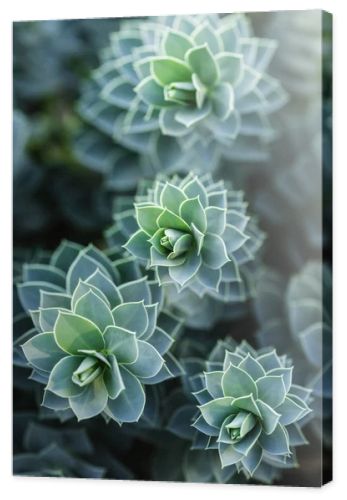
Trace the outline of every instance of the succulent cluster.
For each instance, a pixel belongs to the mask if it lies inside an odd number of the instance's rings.
[[[330,211],[326,209],[322,226],[322,207],[331,201],[331,65],[323,64],[323,107],[317,96],[317,56],[328,59],[331,48],[331,27],[317,11],[304,13],[211,14],[123,19],[42,21],[14,24],[14,228],[13,303],[14,474],[22,475],[204,482],[317,485],[330,474],[328,454],[331,446],[332,284],[329,257],[331,253]],[[306,53],[313,59],[303,65]]]
[[[67,242],[61,245],[53,255],[49,264],[29,264],[24,267],[23,284],[19,285],[19,296],[25,309],[31,313],[36,329],[30,331],[28,340],[22,345],[23,352],[37,379],[45,385],[43,405],[54,410],[72,410],[79,420],[90,418],[102,413],[120,423],[138,421],[144,410],[146,400],[144,386],[154,384],[174,376],[169,367],[178,368],[173,357],[167,363],[165,355],[173,343],[173,338],[158,325],[159,304],[146,276],[120,284],[121,279],[117,266],[102,253],[90,245],[86,249]]]
[[[276,49],[276,41],[254,37],[248,18],[240,13],[222,17],[214,15],[161,17],[142,21],[130,20],[123,21],[118,32],[112,33],[110,45],[103,53],[102,65],[93,73],[93,80],[86,85],[79,106],[81,116],[91,125],[104,135],[123,147],[146,157],[146,161],[156,170],[164,168],[171,171],[189,171],[191,162],[199,161],[201,168],[210,171],[217,166],[221,156],[244,161],[265,159],[264,145],[274,135],[267,116],[286,102],[286,95],[278,81],[265,73]],[[89,138],[99,145],[94,160],[94,168],[99,157],[99,168],[112,153],[109,140],[102,141],[99,134],[95,133]],[[76,148],[80,155],[92,149],[90,140],[86,139]],[[118,163],[116,176],[114,170],[114,161],[110,160],[112,177],[123,176]],[[123,149],[113,149],[114,154],[121,155]],[[134,160],[130,164],[133,172]]]

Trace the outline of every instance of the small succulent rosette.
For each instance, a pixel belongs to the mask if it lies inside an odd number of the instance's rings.
[[[79,108],[81,116],[99,132],[126,148],[146,157],[148,162],[156,169],[166,168],[170,171],[189,171],[193,159],[199,158],[199,165],[203,171],[212,170],[222,156],[239,161],[261,161],[267,158],[266,143],[274,137],[268,116],[285,104],[287,97],[278,80],[268,75],[267,70],[277,46],[275,40],[254,37],[249,19],[243,14],[220,15],[205,15],[161,17],[144,20],[126,20],[121,23],[120,30],[110,36],[110,45],[103,53],[101,66],[95,70],[91,81],[83,90]],[[107,153],[99,148],[98,152],[102,162]]]
[[[278,356],[272,348],[257,352],[244,341],[233,350],[225,350],[224,363],[208,362],[207,370],[201,377],[202,388],[194,394],[199,402],[199,416],[192,425],[200,432],[200,444],[202,448],[218,450],[221,467],[243,473],[248,477],[255,477],[258,469],[273,467],[283,468],[295,466],[295,447],[307,443],[300,426],[300,422],[311,410],[308,405],[311,397],[310,390],[292,383],[293,368],[285,356]]]
[[[91,245],[85,248],[65,241],[53,254],[49,265],[31,264],[24,266],[23,283],[19,285],[19,296],[23,306],[31,314],[35,327],[20,339],[27,364],[33,369],[33,378],[45,385],[43,405],[56,411],[69,410],[80,420],[91,418],[101,414],[121,424],[125,422],[137,422],[143,414],[146,401],[144,385],[154,385],[180,373],[181,366],[168,351],[173,343],[173,338],[164,328],[175,336],[181,324],[172,316],[160,311],[160,292],[156,284],[150,283],[146,277],[133,278],[122,283],[122,274],[132,273],[136,270],[131,259],[111,260],[103,253]]]
[[[209,174],[199,177],[194,174],[190,174],[182,179],[176,176],[168,179],[159,176],[143,196],[136,196],[135,213],[126,211],[122,214],[115,216],[116,224],[108,234],[116,241],[127,235],[129,239],[125,245],[126,250],[139,259],[149,268],[154,270],[156,278],[161,285],[173,285],[177,291],[188,290],[200,298],[207,294],[216,299],[228,302],[245,300],[245,280],[240,271],[241,267],[253,261],[264,239],[264,234],[258,229],[255,221],[246,215],[247,205],[243,198],[243,193],[233,190],[222,181],[214,182]]]

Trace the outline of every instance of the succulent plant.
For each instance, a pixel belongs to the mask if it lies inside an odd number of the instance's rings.
[[[176,176],[169,178],[158,176],[154,183],[135,198],[135,207],[115,214],[116,224],[107,232],[108,242],[118,245],[128,238],[124,248],[153,270],[160,284],[172,284],[179,290],[189,290],[201,298],[206,294],[216,299],[227,302],[245,300],[245,285],[240,272],[240,268],[253,260],[265,237],[246,213],[247,204],[243,200],[243,193],[233,190],[222,182],[214,182],[208,173],[199,178],[194,174],[190,174],[182,179]]]
[[[280,358],[272,348],[257,352],[247,342],[243,342],[232,351],[226,350],[222,367],[217,363],[210,363],[210,368],[202,377],[203,388],[194,394],[198,401],[200,414],[193,425],[201,434],[201,439],[209,449],[217,449],[222,467],[232,467],[238,471],[242,471],[248,476],[253,476],[259,466],[263,463],[280,467],[294,464],[294,446],[306,443],[300,428],[300,420],[311,412],[307,402],[310,397],[311,391],[292,383],[292,373],[293,369],[285,355]]]
[[[274,135],[267,116],[286,102],[286,95],[279,82],[265,73],[276,48],[276,41],[254,37],[249,20],[241,13],[221,17],[216,15],[176,16],[156,18],[145,20],[126,20],[122,22],[119,31],[111,35],[110,47],[104,50],[102,64],[94,72],[92,81],[85,86],[79,108],[81,115],[87,122],[124,147],[145,156],[154,169],[188,171],[192,161],[198,161],[199,169],[211,171],[217,164],[221,156],[239,160],[263,160],[266,156],[263,145]]]
[[[176,333],[181,323],[162,312],[162,318],[158,320],[160,309],[160,291],[156,284],[149,283],[146,277],[133,277],[122,282],[122,276],[137,271],[131,259],[122,259],[115,262],[91,245],[85,248],[69,242],[65,242],[53,253],[49,264],[29,264],[24,266],[23,275],[24,283],[18,285],[19,297],[25,310],[31,314],[35,327],[21,338],[24,342],[22,348],[27,362],[34,370],[32,377],[46,386],[42,405],[57,411],[64,410],[71,412],[80,420],[93,417],[101,413],[119,423],[138,421],[143,413],[146,400],[144,385],[152,385],[178,374],[180,367],[174,358],[167,353],[174,340],[163,328],[164,324]]]

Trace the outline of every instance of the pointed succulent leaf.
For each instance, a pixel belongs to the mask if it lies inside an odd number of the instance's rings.
[[[138,335],[143,334],[146,330],[148,326],[148,317],[146,309],[142,300],[138,302],[133,302],[125,303],[121,304],[112,310],[112,312],[114,319],[115,325],[124,329],[134,332]]]
[[[103,376],[104,381],[107,391],[109,399],[116,399],[119,395],[124,389],[124,384],[121,375],[117,359],[115,355],[111,354],[108,358],[109,364],[110,362],[110,367],[105,368]]]
[[[108,399],[108,393],[102,376],[100,376],[95,380],[86,386],[80,394],[69,399],[71,409],[74,413],[79,421],[93,417],[103,412],[106,406]]]
[[[160,203],[162,207],[167,208],[171,211],[178,215],[179,215],[179,210],[180,206],[187,198],[183,191],[179,188],[171,183],[167,182],[164,187],[161,193],[160,198]]]
[[[66,356],[59,361],[54,367],[51,372],[48,380],[47,389],[60,397],[67,398],[76,396],[83,392],[84,388],[76,384],[72,381],[72,377],[75,370],[77,370],[84,358],[81,356]]]
[[[148,259],[149,252],[150,248],[149,238],[149,234],[141,229],[140,229],[135,233],[133,234],[124,246],[125,249],[129,251],[133,255],[141,259]]]
[[[206,387],[208,391],[213,398],[220,398],[224,396],[222,387],[222,383],[223,371],[217,371],[213,372],[206,372],[204,375],[205,379]]]
[[[108,326],[104,334],[105,348],[108,353],[115,356],[117,361],[120,363],[133,363],[138,357],[139,353],[138,344],[136,338],[136,334],[133,332],[125,329],[118,326]]]
[[[193,73],[197,74],[201,82],[208,87],[213,86],[216,82],[219,75],[219,71],[217,65],[209,48],[207,44],[202,46],[193,48],[189,50],[186,54],[185,58]]]
[[[143,300],[145,304],[151,303],[151,291],[148,282],[147,275],[136,280],[126,283],[124,283],[118,287],[121,296],[124,303],[135,302],[140,302]]]
[[[205,264],[213,269],[219,269],[230,260],[228,256],[225,244],[222,238],[215,234],[206,234],[204,240],[202,251],[202,257]]]
[[[230,415],[231,411],[231,404],[234,398],[230,397],[223,397],[221,398],[217,398],[199,407],[201,413],[208,424],[214,427],[219,428],[226,417]]]
[[[281,404],[282,404],[286,396],[286,391],[283,379],[283,376],[266,376],[258,379],[256,385],[259,399],[273,408],[277,408]]]
[[[164,86],[176,81],[189,82],[191,79],[191,71],[188,65],[182,61],[173,57],[158,57],[153,59],[151,63],[151,69],[153,76],[159,85]]]
[[[268,435],[264,433],[260,435],[259,439],[259,443],[265,451],[273,455],[281,455],[290,453],[288,435],[284,427],[280,424],[278,424],[272,433]]]
[[[250,375],[245,371],[236,366],[230,365],[224,374],[222,380],[222,384],[223,392],[225,396],[229,396],[235,398],[251,394],[257,399],[258,394],[258,390],[256,384]]]
[[[179,208],[179,213],[183,220],[189,225],[193,223],[202,233],[205,233],[207,225],[207,222],[205,212],[201,203],[198,196],[197,197],[183,201]]]
[[[74,313],[80,316],[88,319],[96,325],[102,333],[110,324],[111,326],[114,323],[113,318],[111,311],[104,301],[99,298],[91,289],[75,303]]]
[[[138,356],[136,360],[130,364],[127,365],[127,369],[133,374],[137,377],[143,378],[147,378],[154,377],[160,370],[164,362],[163,358],[155,348],[149,343],[144,341],[138,340],[137,342],[138,352]]]
[[[218,449],[221,462],[222,466],[222,468],[233,465],[237,463],[243,458],[243,454],[235,450],[234,446],[231,444],[220,443]]]
[[[150,236],[154,234],[160,226],[158,226],[157,221],[158,218],[163,211],[162,207],[150,206],[146,206],[142,207],[136,206],[136,215],[137,221],[141,229]]]
[[[86,281],[86,283],[92,285],[94,293],[100,296],[100,298],[106,297],[111,308],[113,308],[121,302],[121,298],[119,294],[118,289],[111,279],[106,276],[97,269]]]
[[[192,40],[186,35],[182,32],[170,29],[165,36],[163,40],[163,50],[167,55],[175,58],[184,60],[184,56],[189,49],[192,48],[193,44]]]
[[[40,370],[50,372],[56,363],[65,356],[65,354],[56,343],[53,333],[40,333],[42,334],[35,335],[25,343],[22,347],[25,356],[30,364],[31,365]]]
[[[71,313],[61,312],[58,317],[54,329],[54,334],[56,342],[61,349],[69,354],[78,355],[81,349],[94,349],[98,351],[102,350],[104,347],[104,342],[102,334],[96,324],[81,316]]]
[[[265,434],[270,434],[273,432],[277,425],[282,414],[278,413],[267,404],[261,400],[256,401],[258,407],[261,414],[262,424]]]
[[[280,415],[280,423],[283,425],[288,425],[297,421],[298,421],[305,412],[305,408],[299,405],[296,401],[291,398],[287,396],[281,404],[276,409]]]
[[[121,375],[124,385],[124,389],[115,400],[108,400],[107,412],[113,419],[119,422],[127,422],[125,423],[137,422],[141,416],[143,412],[145,404],[145,394],[142,386],[136,377],[123,367],[121,367],[120,370]]]

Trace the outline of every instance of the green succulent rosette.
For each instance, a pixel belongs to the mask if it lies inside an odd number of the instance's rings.
[[[154,385],[180,373],[180,365],[168,351],[174,340],[168,331],[175,336],[181,323],[161,309],[159,288],[142,275],[122,282],[122,276],[136,272],[132,259],[111,260],[103,253],[91,245],[85,248],[65,241],[53,254],[48,264],[29,264],[24,266],[23,277],[24,282],[18,286],[19,295],[23,308],[30,313],[35,327],[18,339],[16,344],[21,345],[26,363],[34,370],[31,378],[45,385],[43,405],[58,412],[70,410],[79,420],[91,418],[101,414],[120,423],[138,421],[143,414],[146,402],[145,385]]]
[[[170,171],[189,171],[191,162],[199,158],[200,169],[207,171],[216,167],[221,157],[244,161],[261,161],[267,158],[266,146],[274,134],[269,121],[269,115],[283,105],[287,98],[278,80],[268,75],[267,70],[276,48],[276,41],[254,37],[249,19],[243,14],[220,15],[206,15],[161,17],[144,20],[125,20],[121,23],[120,30],[110,36],[110,46],[102,53],[102,63],[94,72],[92,80],[83,89],[79,107],[81,116],[100,133],[125,148],[146,157],[154,169],[166,169]],[[111,150],[106,140],[104,148],[100,145],[96,150],[101,165]],[[88,141],[83,141],[83,148],[88,148]]]
[[[275,350],[270,348],[258,351],[254,350],[247,342],[243,341],[240,345],[231,350],[225,350],[223,363],[212,361],[207,362],[207,370],[201,377],[202,388],[194,393],[198,401],[199,415],[193,425],[200,433],[201,447],[217,450],[222,468],[243,472],[248,477],[256,476],[259,468],[259,473],[269,467],[289,468],[295,466],[295,447],[307,443],[301,429],[300,423],[311,411],[308,405],[311,398],[311,390],[292,383],[293,368],[286,356],[278,356]]]
[[[208,173],[199,178],[192,173],[182,179],[176,176],[166,179],[159,176],[144,196],[137,196],[135,202],[135,218],[133,210],[116,216],[116,224],[108,233],[109,238],[111,233],[114,241],[121,239],[127,231],[130,237],[124,247],[134,256],[155,271],[156,278],[161,285],[174,285],[177,290],[188,289],[200,297],[209,294],[215,298],[226,302],[235,300],[235,295],[242,301],[243,282],[240,272],[240,266],[253,261],[264,239],[264,235],[246,213],[247,205],[243,199],[243,193],[227,188],[223,181],[215,182]]]

